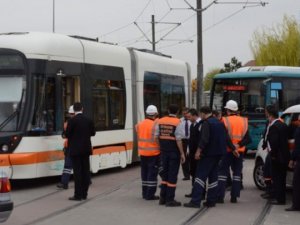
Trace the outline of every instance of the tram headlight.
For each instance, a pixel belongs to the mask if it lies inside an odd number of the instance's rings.
[[[3,144],[1,149],[3,152],[7,152],[9,150],[9,146],[7,144]]]

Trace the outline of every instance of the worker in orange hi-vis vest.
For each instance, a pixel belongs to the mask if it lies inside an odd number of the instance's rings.
[[[64,129],[62,135],[62,136],[64,139],[64,146],[63,146],[65,158],[64,161],[64,165],[63,172],[62,174],[60,183],[57,184],[57,188],[62,189],[68,189],[68,186],[70,178],[72,171],[72,162],[69,153],[68,144],[68,140],[65,136],[64,134],[67,126],[67,120],[64,124]],[[73,117],[75,114],[73,107],[73,105],[71,105],[68,110],[69,118]]]
[[[246,145],[250,143],[251,141],[248,130],[248,119],[239,115],[238,112],[238,106],[237,102],[233,100],[229,100],[226,104],[225,108],[227,116],[223,117],[223,122],[227,131],[227,154],[223,158],[220,165],[218,180],[218,198],[217,202],[222,203],[224,202],[226,182],[230,167],[231,167],[233,174],[231,193],[231,203],[236,203],[239,196],[240,198],[241,180],[241,176],[243,165],[243,156],[246,149]]]
[[[143,199],[148,200],[158,200],[159,198],[155,194],[157,187],[157,177],[158,173],[160,152],[159,145],[155,137],[155,128],[158,120],[157,118],[158,114],[157,107],[153,105],[149,105],[146,110],[146,118],[142,121],[136,125],[136,129],[138,142],[138,152],[140,156],[141,162],[141,168],[142,190],[142,195]]]

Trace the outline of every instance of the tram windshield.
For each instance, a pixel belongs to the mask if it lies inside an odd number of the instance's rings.
[[[10,77],[0,76],[0,131],[16,131],[17,129],[21,103],[23,90],[22,83],[23,85],[23,78],[20,76],[16,76]]]

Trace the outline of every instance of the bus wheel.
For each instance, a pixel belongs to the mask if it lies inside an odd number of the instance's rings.
[[[263,190],[265,189],[265,183],[263,169],[264,164],[262,160],[260,160],[256,162],[253,172],[253,177],[255,184],[256,185],[258,189]]]

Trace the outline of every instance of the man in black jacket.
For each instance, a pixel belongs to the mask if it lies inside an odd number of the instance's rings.
[[[268,148],[269,153],[270,151],[271,160],[273,187],[273,194],[275,199],[270,202],[272,204],[281,205],[285,204],[286,198],[285,194],[286,188],[286,182],[287,168],[290,155],[288,147],[288,128],[286,124],[281,121],[278,117],[278,112],[274,106],[270,105],[267,106],[265,111],[267,119],[268,119],[269,123],[267,130],[265,134],[266,138],[265,138]]]
[[[292,206],[284,210],[289,211],[300,211],[300,164],[300,123],[299,125],[300,119],[300,115],[297,122],[297,126],[294,137],[295,141],[295,148],[293,152],[292,151],[292,156],[290,161],[289,163],[289,167],[294,169],[293,184],[293,191],[292,202]]]
[[[70,155],[72,161],[73,167],[75,186],[74,196],[69,198],[69,200],[74,200],[76,201],[85,200],[87,197],[90,180],[90,168],[89,157],[92,153],[92,147],[90,138],[95,135],[95,130],[93,122],[82,114],[83,108],[81,103],[77,102],[74,105],[75,116],[69,120],[67,126],[65,135],[68,140]]]

